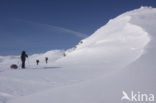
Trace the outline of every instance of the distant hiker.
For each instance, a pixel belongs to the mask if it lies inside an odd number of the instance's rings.
[[[40,61],[38,60],[36,60],[36,64],[38,65]]]
[[[28,56],[25,51],[22,51],[21,55],[22,67],[24,70],[25,66],[26,57],[28,57]]]
[[[83,43],[82,39],[79,43],[79,44],[83,44]]]
[[[65,58],[66,54],[66,53],[64,53],[63,55]]]
[[[47,65],[48,62],[48,57],[45,57],[45,61]]]

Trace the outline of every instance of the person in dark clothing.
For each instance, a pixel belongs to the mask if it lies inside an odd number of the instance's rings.
[[[23,70],[25,67],[25,63],[26,59],[28,56],[25,51],[22,51],[21,56],[22,66]]]
[[[40,61],[38,60],[36,60],[36,64],[38,65]]]
[[[45,57],[46,65],[48,62],[48,57]]]

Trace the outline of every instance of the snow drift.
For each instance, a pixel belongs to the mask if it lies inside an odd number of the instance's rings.
[[[59,61],[57,62],[63,62],[63,64],[71,66],[70,65],[71,63],[75,65],[88,66],[94,67],[92,66],[98,67],[107,68],[111,66],[112,68],[112,66],[116,68],[116,66],[120,68],[134,61],[140,57],[144,52],[145,48],[149,42],[150,40],[150,35],[148,35],[148,34],[145,29],[144,30],[141,26],[133,24],[133,18],[137,17],[139,15],[134,14],[134,12],[130,12],[132,13],[128,13],[121,15],[118,17],[109,21],[107,24],[99,29],[89,37],[88,38],[83,40],[76,46],[70,50],[66,51],[67,56]],[[118,59],[122,57],[122,59]]]
[[[89,37],[83,40],[77,45],[73,48],[66,51],[65,53],[65,57],[61,56],[57,58],[56,62],[50,65],[61,65],[64,69],[58,71],[64,79],[63,82],[68,84],[62,84],[58,87],[53,88],[38,92],[31,95],[26,95],[26,96],[11,100],[9,103],[53,103],[108,103],[122,103],[121,99],[123,90],[130,94],[131,91],[156,94],[156,71],[155,67],[156,55],[155,56],[156,48],[155,44],[156,22],[156,8],[140,7],[142,8],[131,11],[125,13],[111,20],[104,26],[99,29]],[[69,82],[71,79],[75,81],[74,83]],[[49,72],[47,76],[51,77],[50,74]],[[56,82],[59,79],[55,78]]]

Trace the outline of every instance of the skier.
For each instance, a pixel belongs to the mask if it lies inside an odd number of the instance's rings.
[[[25,67],[25,63],[26,59],[28,56],[25,51],[22,51],[21,56],[22,66],[23,70]]]
[[[36,60],[36,64],[38,65],[40,61],[38,60]]]
[[[48,62],[48,57],[45,57],[46,65]]]

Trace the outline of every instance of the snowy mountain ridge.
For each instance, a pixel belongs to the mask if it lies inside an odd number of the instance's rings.
[[[133,54],[134,56],[133,60],[127,61],[126,65],[131,62],[138,58],[143,54],[144,50],[144,49],[149,42],[150,40],[150,34],[147,33],[145,29],[135,23],[138,22],[133,23],[133,18],[137,18],[142,15],[137,15],[137,12],[143,13],[146,9],[150,9],[154,11],[151,7],[141,7],[140,9],[132,11],[127,12],[115,18],[110,20],[107,24],[99,29],[95,32],[89,37],[83,40],[82,40],[74,47],[65,51],[61,50],[48,51],[48,52],[40,54],[35,54],[29,57],[29,62],[31,62],[34,67],[35,63],[36,58],[37,59],[41,59],[41,61],[44,61],[44,58],[47,57],[51,58],[54,65],[56,60],[59,64],[71,65],[70,64],[71,62],[77,64],[82,64],[82,63],[86,65],[90,59],[94,58],[99,59],[104,62],[94,61],[93,59],[92,65],[97,65],[102,64],[106,62],[111,62],[112,59],[115,63],[119,60],[114,59],[119,57],[115,57],[117,56],[129,56],[124,58],[126,58],[131,57],[132,60]],[[19,64],[19,59],[14,63]],[[16,57],[12,57],[17,59]],[[125,61],[123,58],[123,62]],[[119,53],[120,55],[116,54]],[[79,63],[77,62],[82,61]]]
[[[77,45],[73,48],[66,52],[67,57],[66,57],[59,61],[63,61],[63,65],[65,61],[66,63],[64,64],[70,65],[71,62],[77,64],[82,65],[82,64],[86,65],[87,63],[95,65],[103,65],[109,62],[111,63],[114,62],[114,65],[118,65],[121,63],[118,63],[118,58],[123,57],[123,61],[119,61],[126,65],[134,61],[140,57],[144,52],[145,47],[146,47],[150,40],[150,34],[147,33],[145,29],[138,25],[134,23],[133,22],[133,18],[135,18],[140,16],[142,15],[137,15],[137,11],[141,13],[145,11],[143,10],[149,9],[153,9],[151,10],[155,11],[154,9],[146,7],[142,7],[138,10],[136,10],[125,13],[111,20],[104,26],[99,29],[89,37],[83,40]],[[91,60],[94,58],[99,61],[97,61]],[[90,62],[87,61],[90,60]],[[125,60],[128,59],[130,60]]]

